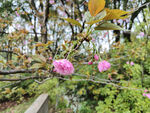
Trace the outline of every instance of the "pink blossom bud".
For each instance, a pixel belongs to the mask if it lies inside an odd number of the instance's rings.
[[[56,69],[53,69],[53,72],[56,72]]]
[[[143,37],[145,35],[144,32],[140,32],[139,35],[139,36]]]
[[[50,4],[54,4],[56,2],[54,0],[50,0],[49,2]]]
[[[108,75],[108,77],[111,81],[112,79],[111,75]]]
[[[52,57],[49,57],[49,60],[52,60]]]
[[[126,64],[129,64],[129,61],[127,61]]]
[[[108,34],[108,32],[107,32],[105,33],[104,34],[104,39]]]
[[[27,40],[25,40],[24,43],[25,46],[27,44]]]
[[[134,62],[131,62],[130,65],[133,66],[134,64]]]
[[[148,90],[144,90],[144,92],[148,92]]]
[[[16,10],[15,12],[17,16],[20,16]]]
[[[96,41],[95,38],[92,38],[92,42],[94,43]]]
[[[75,20],[79,21],[81,19],[78,18]]]
[[[32,24],[31,29],[34,29],[34,26]]]
[[[96,54],[95,53],[94,58],[97,62],[99,60],[99,56]]]
[[[89,60],[88,65],[92,65],[93,63],[94,62],[90,61]]]

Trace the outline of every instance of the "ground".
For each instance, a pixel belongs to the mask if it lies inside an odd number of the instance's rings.
[[[11,102],[6,102],[2,104],[0,104],[0,113],[24,113],[26,110],[33,102],[36,98],[34,97],[35,98],[31,98],[22,102],[21,104],[17,104],[17,102],[12,102],[10,101]]]

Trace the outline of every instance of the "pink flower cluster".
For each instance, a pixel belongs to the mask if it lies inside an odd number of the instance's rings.
[[[50,4],[54,4],[56,2],[54,0],[50,0],[49,2]]]
[[[96,54],[95,53],[94,58],[97,62],[99,60],[99,56]]]
[[[144,32],[140,32],[139,35],[139,36],[143,37],[145,35]]]
[[[108,70],[111,66],[112,65],[108,62],[104,60],[100,62],[99,61],[98,68],[100,72],[102,72]]]
[[[146,90],[144,91],[145,93],[143,93],[143,96],[145,96],[149,98],[150,100],[150,93],[146,94],[147,91],[149,90]]]
[[[102,72],[108,70],[111,66],[112,65],[108,62],[104,60],[100,62],[99,61],[98,68],[100,72]],[[95,53],[94,58],[97,62],[99,60],[99,56],[96,54]],[[88,65],[92,65],[93,63],[94,62],[90,61],[89,60]]]
[[[74,73],[74,68],[71,62],[66,59],[62,59],[60,60],[55,60],[53,63],[54,67],[54,71],[55,71],[60,74],[63,75],[70,75]]]
[[[134,62],[130,61],[132,62],[127,61],[126,64],[130,64],[132,67],[134,64]]]
[[[16,10],[15,12],[18,17],[20,16]]]

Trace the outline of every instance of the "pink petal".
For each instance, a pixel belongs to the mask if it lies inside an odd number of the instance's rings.
[[[148,94],[145,95],[150,99],[150,93]]]
[[[20,16],[16,10],[15,12],[17,16]]]

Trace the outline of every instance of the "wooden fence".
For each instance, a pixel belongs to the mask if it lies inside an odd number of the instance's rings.
[[[26,113],[48,113],[49,112],[48,103],[48,94],[41,94],[33,103],[25,112]]]

